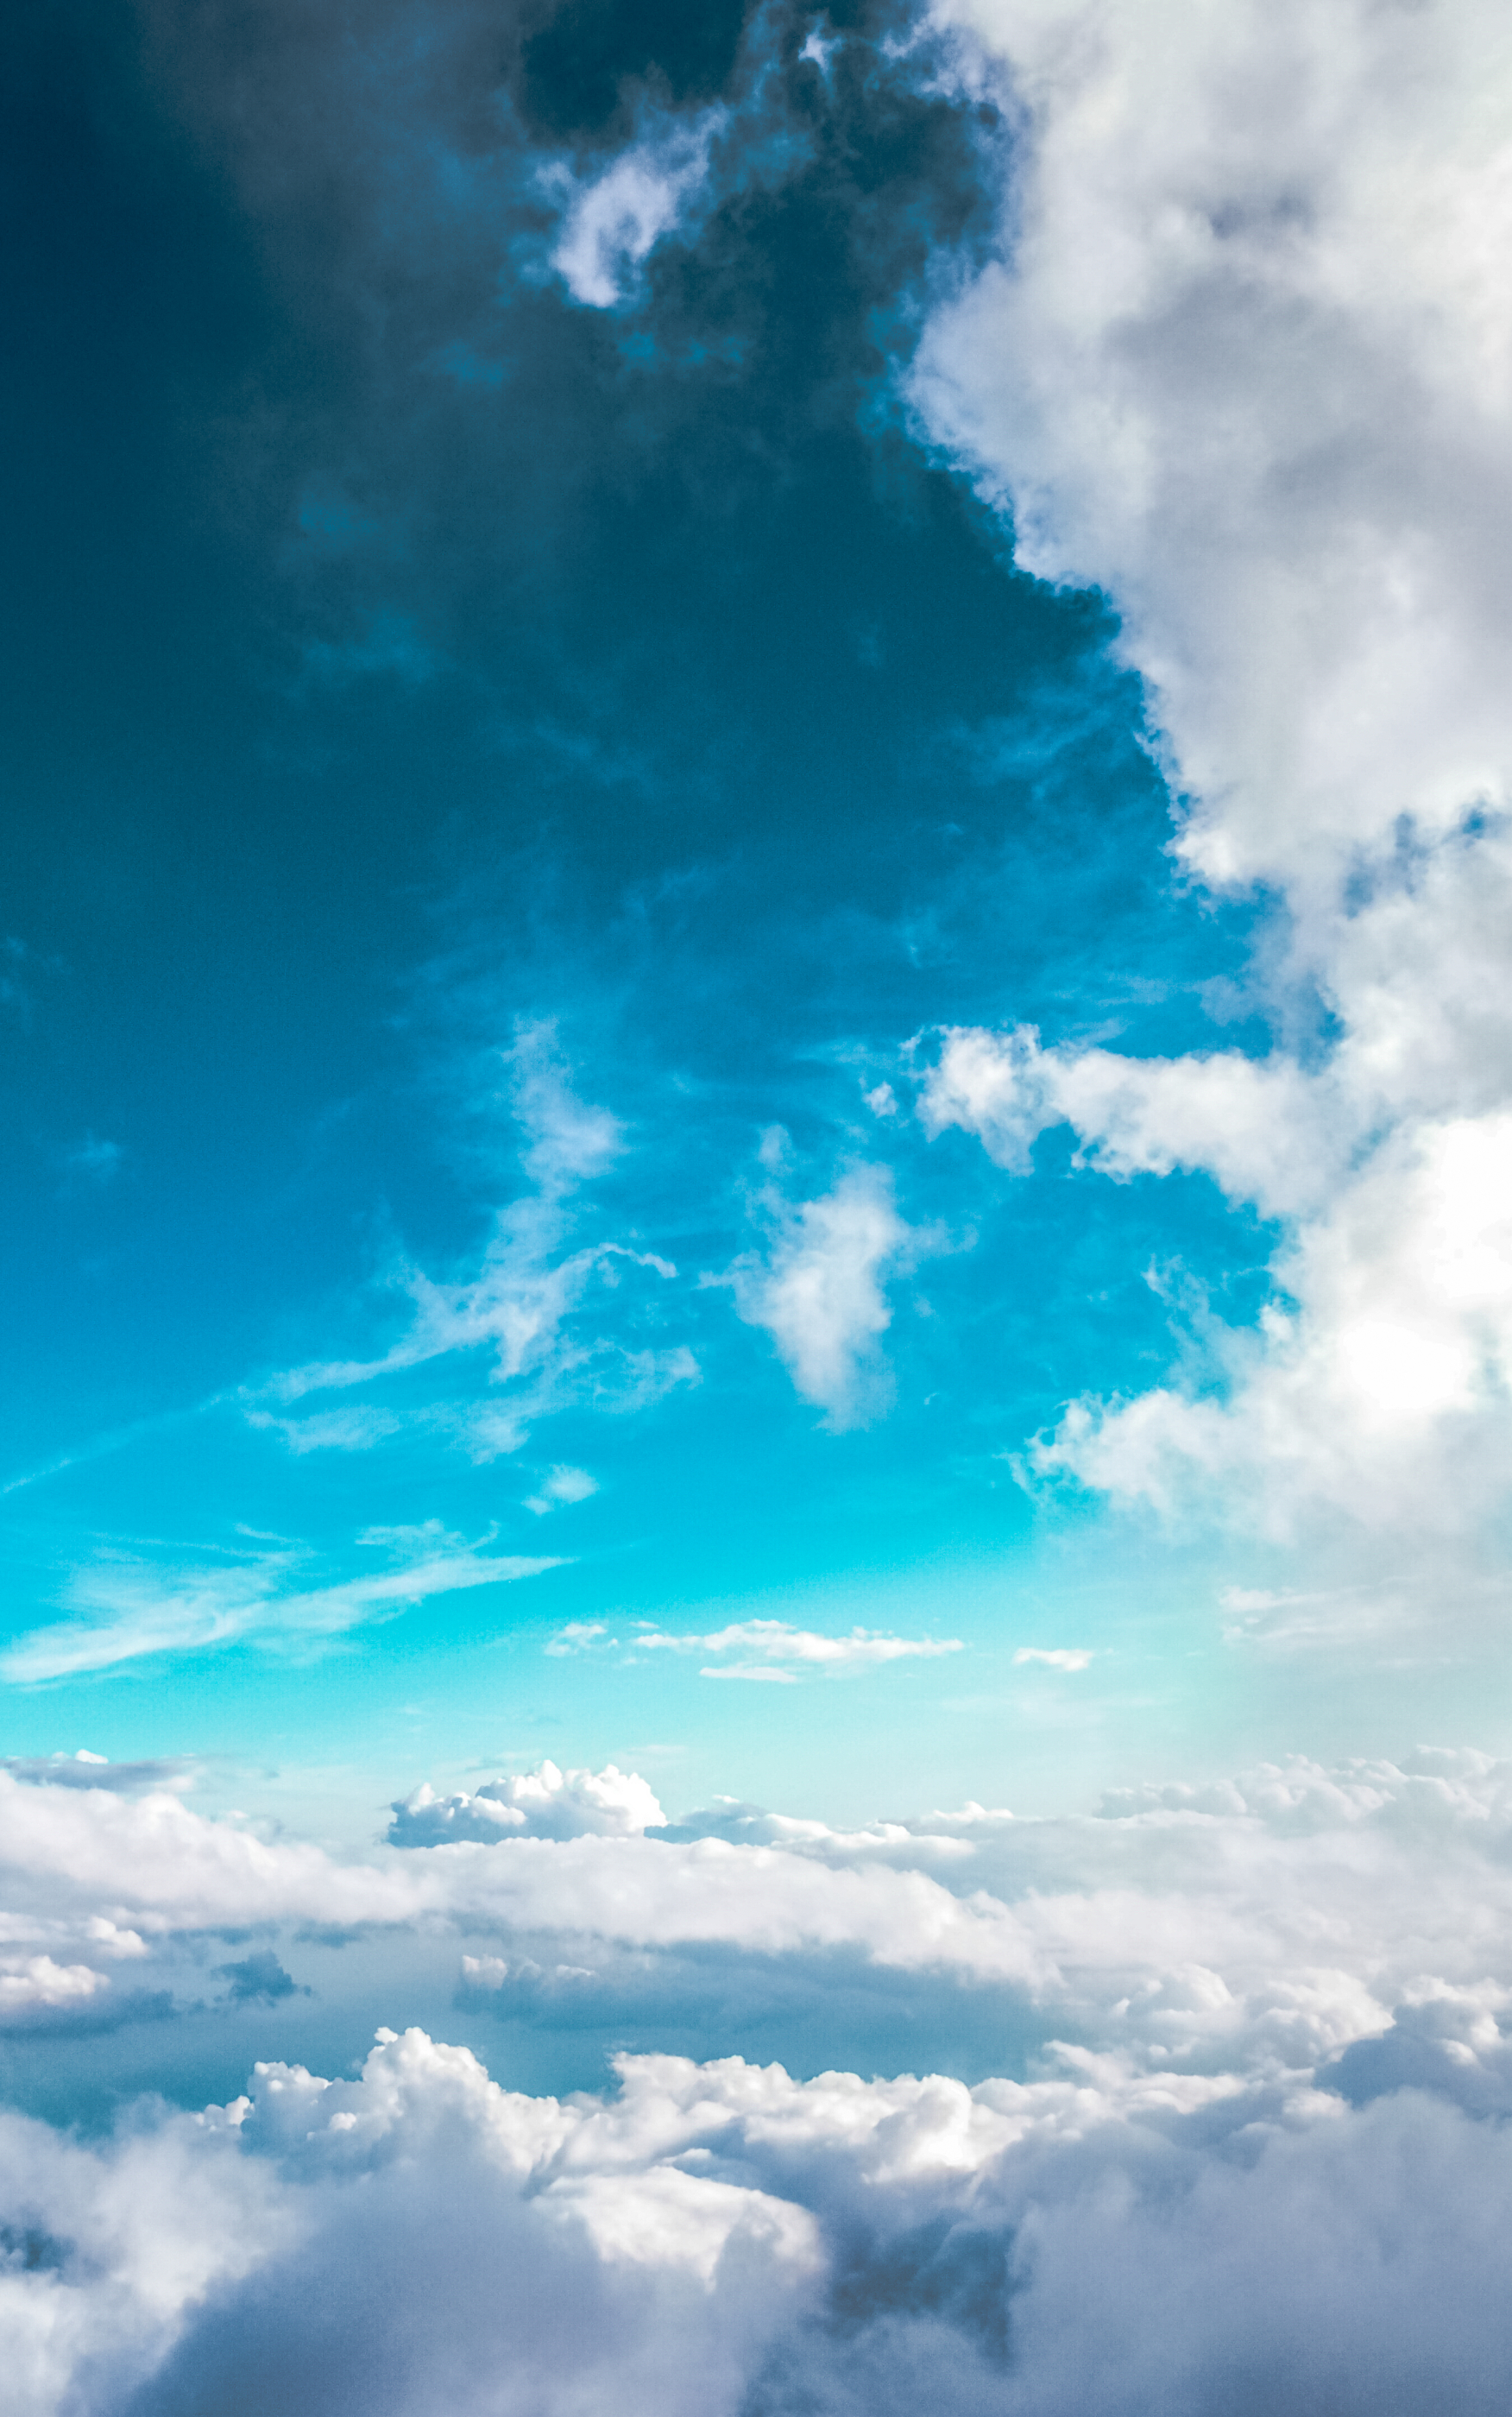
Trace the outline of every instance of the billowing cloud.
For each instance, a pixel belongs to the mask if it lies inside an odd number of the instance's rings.
[[[639,1836],[649,1827],[663,1825],[666,1817],[651,1787],[636,1773],[620,1771],[612,1763],[600,1771],[561,1770],[548,1759],[534,1771],[488,1782],[473,1793],[438,1798],[427,1783],[395,1804],[388,1834],[392,1844],[402,1847],[428,1847],[463,1839],[492,1843],[510,1837]]]
[[[926,1120],[975,1129],[1003,1165],[1021,1169],[1037,1131],[1071,1123],[1084,1163],[1118,1178],[1197,1169],[1288,1227],[1275,1260],[1276,1299],[1256,1331],[1217,1333],[1202,1385],[1075,1406],[1040,1463],[1126,1497],[1224,1506],[1284,1529],[1316,1510],[1444,1533],[1474,1530],[1504,1495],[1512,1274],[1505,1201],[1512,1062],[1500,963],[1512,889],[1512,708],[1504,666],[1512,628],[1501,564],[1512,524],[1512,302],[1490,264],[1512,190],[1512,65],[1506,23],[1480,0],[1405,14],[1342,0],[1319,8],[1142,10],[1128,0],[1068,8],[951,0],[935,14],[1013,114],[999,256],[937,307],[920,348],[912,392],[924,426],[1012,522],[1018,562],[1047,580],[1101,587],[1120,612],[1119,651],[1142,674],[1156,741],[1182,806],[1176,847],[1189,873],[1219,890],[1264,884],[1278,912],[1252,996],[1284,1038],[1258,1061],[1231,1049],[1159,1059],[1018,1032],[954,1032],[924,1089]]]
[[[1061,2417],[1093,2405],[1134,2417],[1282,2403],[1321,2417],[1451,2404],[1491,2417],[1512,2352],[1499,2276],[1512,2208],[1511,1767],[1472,1753],[1423,1753],[1398,1763],[1268,1765],[1224,1781],[1133,1787],[1090,1817],[1024,1819],[978,1806],[845,1830],[726,1802],[656,1834],[635,1831],[651,1793],[628,1773],[540,1771],[470,1799],[522,1815],[486,1845],[438,1820],[444,1843],[354,1863],[157,1799],[0,1777],[0,2016],[59,2023],[109,1994],[121,1959],[149,1972],[208,1929],[281,1924],[291,1943],[247,1948],[216,1965],[228,2000],[277,2025],[300,2003],[301,1924],[379,1923],[405,1940],[451,1930],[464,1998],[612,1991],[616,1938],[644,1964],[681,1942],[733,1985],[748,1958],[785,1953],[842,2002],[860,1958],[928,1973],[935,1995],[965,1987],[1036,2017],[1021,2067],[972,2084],[920,2065],[883,2077],[655,2052],[619,2058],[612,2090],[563,2099],[501,2090],[467,2049],[386,2029],[356,2079],[265,2060],[239,2099],[196,2117],[150,2112],[92,2145],[7,2115],[0,2187],[0,2317],[22,2417],[144,2417],[234,2407],[229,2378],[255,2370],[263,2397],[419,2417],[441,2382],[457,2409],[819,2408],[842,2417],[932,2405]],[[596,1833],[529,1836],[570,1807]]]

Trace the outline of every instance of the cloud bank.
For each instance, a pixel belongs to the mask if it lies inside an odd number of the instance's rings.
[[[1039,1463],[1125,1499],[1235,1509],[1281,1532],[1317,1516],[1467,1536],[1505,1502],[1512,1260],[1505,1206],[1512,1131],[1512,1051],[1501,975],[1512,887],[1508,592],[1499,571],[1512,530],[1512,298],[1493,263],[1512,208],[1512,58],[1504,19],[1476,0],[1415,11],[1357,6],[1143,9],[1121,0],[1062,8],[953,0],[934,19],[957,36],[963,86],[997,92],[1015,122],[996,260],[960,278],[925,329],[911,388],[922,429],[1011,523],[1018,563],[1047,581],[1102,588],[1120,613],[1119,652],[1143,677],[1154,740],[1182,805],[1174,848],[1189,874],[1217,891],[1259,890],[1273,902],[1251,998],[1278,1036],[1263,1058],[1227,1050],[1160,1059],[1021,1032],[954,1031],[923,1091],[926,1121],[975,1130],[1004,1166],[1022,1170],[1036,1132],[1069,1122],[1086,1163],[1117,1179],[1196,1170],[1285,1228],[1274,1263],[1275,1298],[1257,1330],[1213,1333],[1204,1382],[1074,1406]]]
[[[0,1778],[0,1849],[10,1937],[47,1921],[53,1947],[8,1959],[8,1981],[35,1977],[63,2019],[68,1936],[104,1992],[112,1958],[160,1962],[179,1927],[249,1918],[446,1924],[510,1950],[458,1957],[474,1992],[503,1984],[521,1916],[585,1980],[614,1933],[646,1952],[696,1935],[737,1965],[764,1937],[809,1956],[822,1934],[871,1956],[928,1960],[939,1987],[988,1986],[1041,2009],[1042,2045],[1022,2072],[969,2083],[923,2066],[889,2078],[658,2053],[620,2056],[610,2090],[565,2098],[504,2090],[467,2048],[383,2028],[356,2079],[264,2060],[229,2105],[139,2113],[113,2136],[84,2142],[8,2113],[0,2166],[0,2328],[20,2417],[159,2417],[257,2406],[414,2417],[436,2409],[903,2411],[920,2405],[1065,2417],[1092,2406],[1126,2417],[1284,2405],[1314,2417],[1500,2407],[1511,2347],[1503,2280],[1512,2198],[1512,1962],[1507,1956],[1512,1770],[1472,1754],[1422,1754],[1399,1764],[1266,1767],[1229,1782],[1137,1789],[1087,1818],[1023,1821],[976,1806],[852,1831],[732,1807],[661,1842],[634,1831],[651,1792],[627,1773],[541,1771],[474,1797],[522,1817],[493,1846],[437,1821],[441,1843],[352,1864],[196,1816],[179,1801]],[[278,2023],[299,1984],[267,1948],[225,1967]],[[571,1803],[597,1830],[539,1835]]]

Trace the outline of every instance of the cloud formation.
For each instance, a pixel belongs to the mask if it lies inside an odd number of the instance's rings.
[[[66,1598],[77,1617],[22,1634],[0,1655],[0,1674],[12,1683],[28,1684],[109,1668],[164,1652],[202,1651],[248,1640],[286,1649],[318,1650],[321,1642],[436,1596],[487,1585],[512,1583],[561,1565],[556,1558],[490,1554],[431,1523],[413,1528],[368,1531],[356,1542],[391,1563],[369,1574],[315,1586],[302,1583],[310,1557],[297,1546],[224,1556],[202,1567],[174,1567],[120,1556],[86,1564],[70,1578]]]
[[[1474,1753],[1424,1752],[1395,1763],[1265,1765],[1225,1781],[1137,1786],[1088,1817],[1025,1819],[978,1806],[845,1830],[731,1803],[643,1832],[656,1799],[633,1774],[549,1768],[442,1804],[425,1796],[395,1809],[409,1847],[353,1862],[156,1798],[0,1776],[1,2015],[66,2024],[125,1959],[150,1974],[205,1930],[276,1924],[281,1936],[218,1964],[231,1999],[269,2024],[294,2018],[310,1924],[455,1936],[463,1999],[612,1990],[615,1939],[643,1963],[689,1943],[733,1987],[753,1955],[795,1957],[820,1990],[851,1987],[842,1955],[927,1973],[936,2007],[963,1987],[1036,2017],[1023,2066],[971,2084],[920,2063],[885,2078],[657,2052],[619,2058],[611,2091],[563,2099],[501,2090],[466,2048],[385,2029],[355,2080],[267,2060],[233,2104],[194,2116],[153,2111],[92,2145],[6,2115],[0,2190],[0,2319],[23,2417],[140,2417],[234,2409],[237,2373],[290,2404],[420,2417],[443,2383],[454,2408],[820,2409],[839,2417],[935,2406],[1059,2417],[1094,2405],[1131,2417],[1280,2404],[1321,2417],[1452,2404],[1491,2417],[1512,2351],[1499,2283],[1512,2203],[1511,1768]]]
[[[693,1656],[735,1656],[702,1670],[702,1677],[795,1682],[796,1671],[785,1665],[839,1673],[915,1658],[931,1658],[966,1649],[961,1639],[906,1638],[856,1626],[847,1633],[827,1634],[799,1629],[778,1619],[751,1619],[708,1633],[668,1632],[648,1621],[637,1621],[624,1638],[611,1634],[603,1623],[570,1622],[542,1649],[551,1656],[610,1649],[634,1657],[643,1652],[668,1651]]]
[[[628,1411],[657,1400],[675,1386],[698,1382],[699,1368],[687,1344],[640,1345],[580,1330],[577,1320],[597,1291],[613,1291],[629,1269],[645,1269],[663,1283],[676,1276],[675,1266],[658,1254],[613,1241],[570,1242],[578,1193],[618,1159],[627,1144],[618,1118],[577,1096],[552,1023],[522,1021],[503,1059],[509,1114],[520,1138],[520,1162],[531,1188],[494,1211],[479,1264],[457,1279],[440,1279],[408,1261],[389,1270],[388,1286],[409,1300],[410,1322],[388,1348],[371,1359],[315,1361],[282,1372],[262,1392],[286,1404],[315,1394],[374,1385],[410,1370],[463,1354],[491,1354],[488,1395],[462,1404],[444,1398],[401,1416],[380,1403],[289,1419],[255,1406],[247,1412],[253,1424],[275,1428],[297,1452],[320,1446],[363,1450],[413,1422],[454,1434],[476,1462],[519,1450],[537,1418],[585,1396],[602,1409]]]
[[[543,189],[565,201],[564,225],[550,260],[576,301],[597,309],[610,309],[622,299],[626,285],[659,239],[675,229],[707,177],[711,142],[727,121],[725,110],[703,112],[688,124],[671,119],[617,157],[596,177],[581,185],[560,165],[542,173]]]
[[[1198,1170],[1287,1228],[1274,1263],[1276,1297],[1257,1330],[1214,1334],[1204,1385],[1075,1406],[1039,1462],[1124,1498],[1232,1507],[1282,1532],[1318,1513],[1441,1534],[1473,1534],[1505,1497],[1512,1250],[1504,1215],[1512,1070],[1498,964],[1511,888],[1512,713],[1503,667],[1512,629],[1499,571],[1512,523],[1512,309],[1487,246],[1507,219],[1512,67],[1506,24],[1479,0],[1407,13],[1340,0],[1317,8],[1142,10],[1127,0],[1047,9],[1005,0],[947,0],[934,22],[956,32],[963,85],[997,91],[1014,119],[997,257],[939,304],[923,337],[911,390],[924,430],[1011,522],[1019,564],[1048,581],[1100,587],[1120,613],[1119,652],[1142,674],[1155,738],[1181,807],[1175,848],[1189,873],[1217,891],[1263,886],[1275,906],[1251,996],[1280,1036],[1266,1058],[1229,1050],[1160,1059],[1019,1032],[953,1032],[924,1092],[926,1121],[975,1129],[1002,1164],[1022,1170],[1036,1132],[1070,1122],[1085,1163],[1117,1178]]]
[[[764,1255],[738,1261],[731,1275],[740,1317],[769,1331],[801,1397],[825,1408],[827,1424],[837,1431],[864,1423],[891,1399],[891,1379],[876,1347],[893,1315],[885,1291],[888,1279],[911,1266],[923,1239],[904,1223],[896,1207],[891,1171],[881,1165],[861,1165],[843,1173],[826,1194],[793,1205],[769,1191],[764,1203],[775,1229]]]
[[[535,1771],[488,1782],[472,1794],[459,1793],[439,1800],[427,1783],[394,1805],[388,1841],[400,1847],[428,1847],[463,1839],[493,1843],[507,1837],[637,1836],[666,1820],[658,1801],[639,1774],[621,1772],[612,1764],[597,1773],[584,1770],[563,1771],[547,1759]]]

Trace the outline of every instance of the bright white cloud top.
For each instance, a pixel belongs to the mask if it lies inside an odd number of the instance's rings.
[[[1219,891],[1264,884],[1285,917],[1259,967],[1276,1014],[1306,1023],[1315,990],[1334,1027],[1302,1055],[1132,1059],[1100,1047],[1041,1046],[1036,1033],[953,1032],[922,1094],[927,1123],[975,1129],[1002,1164],[1021,1167],[1036,1132],[1063,1120],[1110,1177],[1195,1169],[1283,1224],[1274,1306],[1257,1332],[1213,1336],[1216,1396],[1160,1386],[1127,1403],[1078,1405],[1040,1459],[1119,1497],[1238,1506],[1280,1530],[1318,1509],[1425,1536],[1461,1538],[1504,1502],[1512,1343],[1512,1033],[1504,972],[1512,893],[1512,696],[1504,560],[1512,529],[1512,290],[1498,266],[1512,203],[1512,49],[1504,17],[1474,1],[1425,9],[1128,7],[950,8],[975,74],[1005,93],[1020,131],[1004,214],[1005,252],[933,314],[913,379],[920,418],[1012,521],[1016,559],[1046,579],[1107,591],[1183,811],[1176,847],[1190,874]]]

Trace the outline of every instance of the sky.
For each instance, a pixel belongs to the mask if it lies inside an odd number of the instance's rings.
[[[1198,2417],[1505,2408],[1512,1777],[1506,1567],[1512,1424],[1512,691],[1511,30],[1489,0],[718,2],[53,0],[2,34],[8,327],[0,1036],[8,1288],[0,1418],[0,2333],[32,2417],[886,2417],[929,2393],[949,2417]]]

